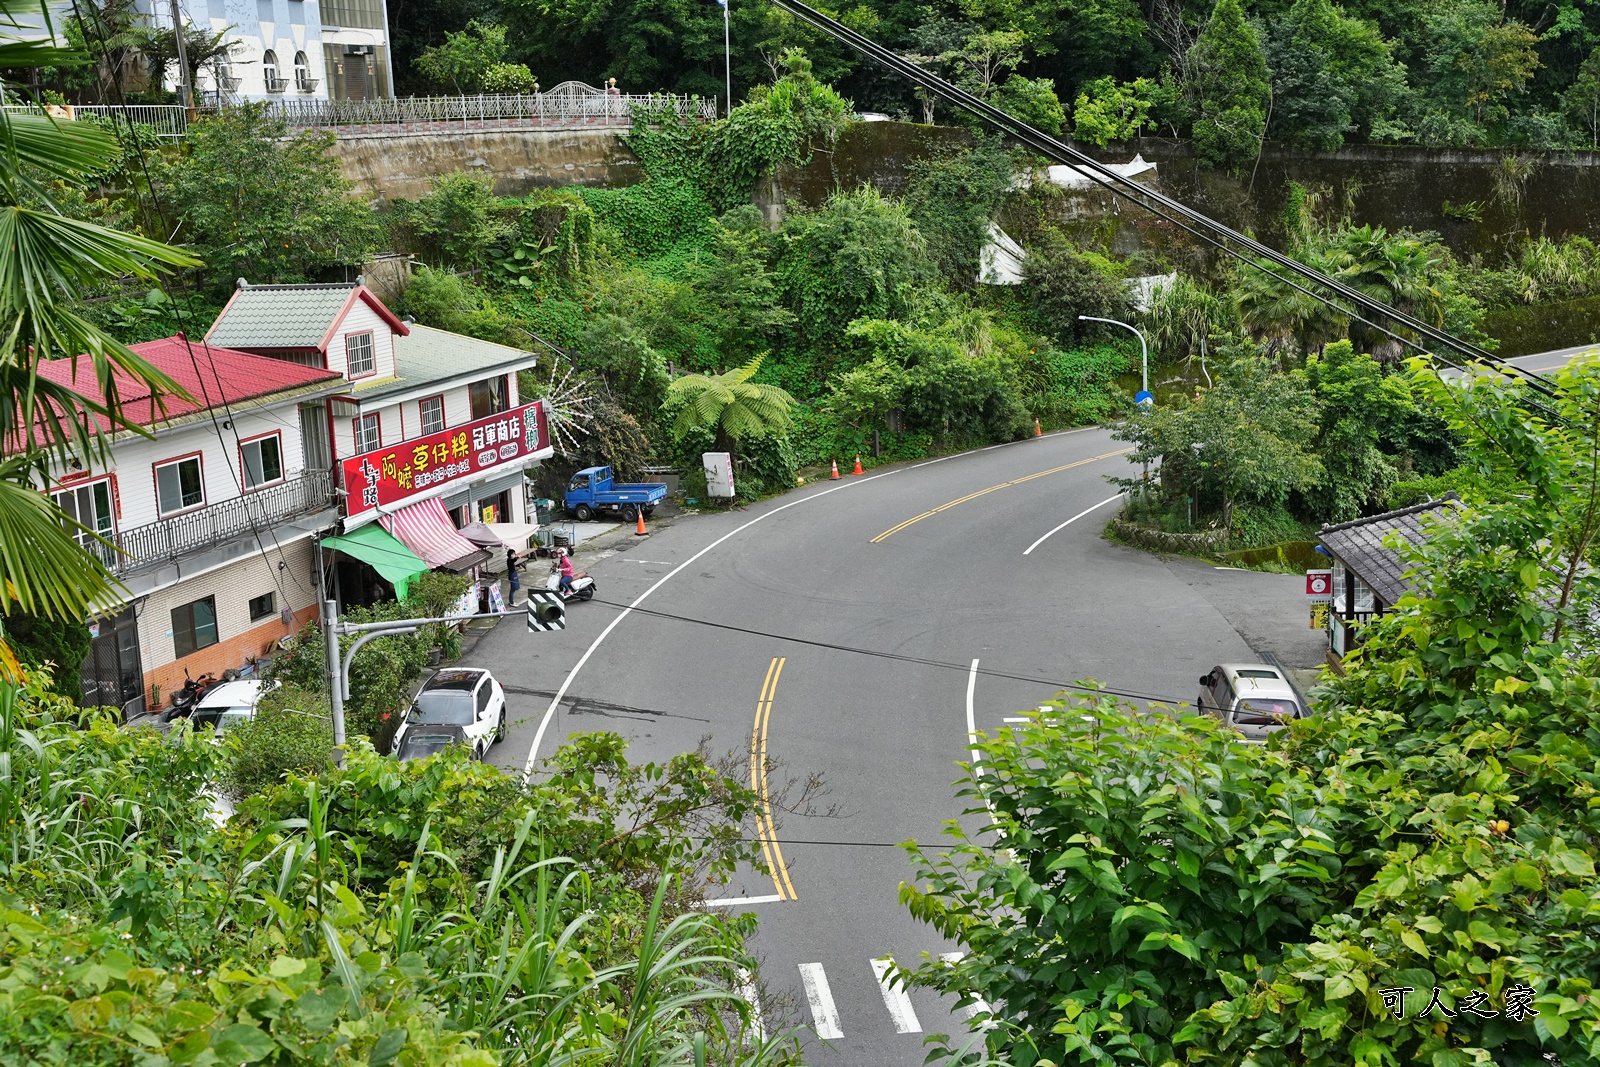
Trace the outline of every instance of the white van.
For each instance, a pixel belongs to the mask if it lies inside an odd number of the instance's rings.
[[[1278,668],[1266,663],[1220,664],[1199,679],[1201,689],[1196,703],[1202,713],[1218,718],[1226,726],[1239,732],[1247,741],[1264,742],[1270,734],[1282,729],[1291,721],[1307,714],[1291,684]]]

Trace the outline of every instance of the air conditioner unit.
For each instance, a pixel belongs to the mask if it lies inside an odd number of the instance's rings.
[[[356,46],[347,46],[345,49],[345,55],[369,55],[373,53],[373,48],[369,45],[360,45]]]

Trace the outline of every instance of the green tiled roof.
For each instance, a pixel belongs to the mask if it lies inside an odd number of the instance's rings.
[[[252,286],[237,290],[231,302],[213,325],[207,337],[209,343],[225,347],[246,348],[313,348],[318,346],[355,288],[354,284],[308,284],[299,285]]]
[[[370,383],[356,383],[354,393],[364,401],[404,392],[432,383],[458,378],[466,378],[514,362],[532,365],[534,358],[530,353],[512,347],[411,323],[409,336],[394,336],[397,376]]]

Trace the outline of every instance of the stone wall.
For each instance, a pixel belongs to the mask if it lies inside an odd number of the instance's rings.
[[[1207,556],[1217,551],[1226,541],[1227,531],[1223,530],[1194,533],[1176,533],[1160,530],[1130,522],[1118,517],[1110,520],[1109,527],[1123,543],[1151,551],[1184,555]]]
[[[643,178],[638,163],[621,141],[620,131],[613,129],[571,130],[455,130],[420,132],[370,133],[340,136],[329,150],[360,195],[380,204],[399,198],[415,200],[428,192],[431,180],[460,170],[492,175],[496,192],[502,195],[521,195],[535,188],[574,184],[611,187],[631,185]]]

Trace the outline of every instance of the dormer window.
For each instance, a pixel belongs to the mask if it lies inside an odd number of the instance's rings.
[[[346,341],[347,377],[354,379],[375,373],[375,357],[372,331],[348,335]]]

